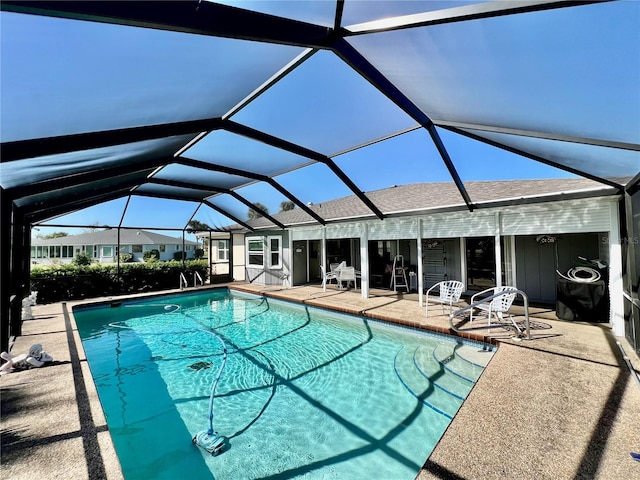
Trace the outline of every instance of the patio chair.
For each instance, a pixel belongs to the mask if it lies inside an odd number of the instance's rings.
[[[351,266],[342,266],[339,270],[337,277],[336,277],[339,283],[339,288],[342,289],[343,287],[343,281],[346,285],[347,288],[352,281],[354,284],[354,288],[357,288],[356,279],[356,274],[355,267]]]
[[[471,304],[481,300],[483,296],[489,296],[503,292],[505,293],[483,303],[478,304],[476,308],[484,312],[488,320],[488,325],[491,325],[491,319],[493,315],[500,323],[504,323],[504,315],[507,314],[511,322],[518,332],[522,333],[522,331],[515,321],[513,315],[508,313],[517,294],[517,288],[509,286],[503,286],[499,287],[494,287],[484,290],[473,295],[470,301]],[[473,322],[473,308],[471,311],[470,322]]]
[[[346,266],[346,262],[342,262],[338,263],[330,263],[330,270],[328,270],[332,273],[337,274],[338,271],[342,266]]]
[[[452,311],[452,304],[458,302],[464,289],[464,286],[462,282],[454,280],[449,280],[447,281],[443,281],[435,284],[426,291],[426,314],[428,317],[428,312],[429,302],[440,303],[442,308],[442,312],[444,315],[444,308],[445,304],[449,305],[450,314]],[[429,297],[429,293],[434,289],[439,289],[439,297]]]
[[[326,287],[327,283],[331,282],[331,280],[336,280],[336,284],[337,282],[337,275],[334,271],[326,273],[324,265],[320,265],[320,267],[322,278],[322,283],[323,291],[326,291]]]

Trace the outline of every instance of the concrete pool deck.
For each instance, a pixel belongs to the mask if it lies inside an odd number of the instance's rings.
[[[636,372],[640,370],[640,359],[624,339],[614,337],[607,325],[559,321],[551,310],[531,309],[532,340],[513,340],[509,330],[500,327],[463,334],[487,335],[499,347],[485,371],[418,475],[418,479],[450,478],[455,479],[499,478],[520,479],[615,479],[640,478],[640,463],[631,459],[630,452],[640,452],[640,387],[622,355],[619,342]],[[119,479],[123,477],[71,312],[72,306],[101,300],[95,299],[33,306],[33,318],[23,323],[23,335],[15,339],[12,354],[25,353],[31,344],[40,343],[55,361],[46,367],[20,371],[0,377],[2,472],[3,479],[61,478],[68,479]],[[440,331],[448,331],[449,321],[438,306],[430,310],[428,319],[413,296],[380,291],[377,296],[363,300],[358,292],[329,289],[324,293],[317,285],[287,289],[236,283],[232,288],[350,312]],[[461,330],[470,328],[469,323],[460,325]]]

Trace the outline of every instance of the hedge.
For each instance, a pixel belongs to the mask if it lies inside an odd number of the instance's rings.
[[[188,282],[192,285],[195,272],[199,273],[203,280],[207,281],[207,262],[190,260],[185,262],[175,261],[144,263],[126,263],[120,265],[120,276],[116,264],[94,264],[87,266],[66,265],[40,266],[32,267],[30,277],[31,291],[38,291],[38,303],[51,303],[61,301],[171,289],[179,287],[180,272],[184,274]]]

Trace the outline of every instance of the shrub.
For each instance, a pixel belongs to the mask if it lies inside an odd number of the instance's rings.
[[[88,253],[83,252],[76,254],[76,255],[72,261],[73,264],[79,266],[84,266],[91,265],[92,261],[92,258],[87,254]]]
[[[201,248],[197,248],[194,253],[194,258],[197,260],[199,260],[203,258],[204,256],[204,250]]]
[[[182,251],[178,251],[174,253],[173,258],[176,261],[180,261],[186,258],[185,254],[186,253]]]
[[[31,289],[38,292],[38,303],[49,303],[68,300],[172,289],[179,287],[179,277],[182,272],[191,286],[194,276],[194,272],[198,272],[203,279],[207,281],[207,263],[203,261],[197,261],[189,260],[183,265],[182,261],[175,261],[144,263],[125,263],[120,266],[120,273],[116,264],[68,265],[45,266],[33,267],[31,271]]]
[[[120,261],[122,263],[129,263],[133,261],[133,254],[129,253],[123,253],[119,255]]]
[[[160,257],[160,253],[158,249],[154,249],[146,251],[143,254],[143,260],[146,262],[152,262],[159,261]]]

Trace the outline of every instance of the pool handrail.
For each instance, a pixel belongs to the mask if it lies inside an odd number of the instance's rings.
[[[525,329],[526,333],[526,339],[531,341],[530,325],[529,316],[528,297],[524,291],[515,288],[507,292],[503,291],[483,298],[479,301],[474,302],[449,314],[449,320],[450,328],[456,332],[464,332],[468,331],[495,327],[495,323],[493,326],[491,324],[465,329],[458,329],[453,324],[453,318],[463,312],[474,308],[480,304],[503,295],[506,293],[515,293],[523,297],[524,303]]]
[[[179,287],[180,290],[183,290],[184,288],[188,288],[189,285],[185,276],[184,273],[181,272],[179,282],[180,282]]]
[[[194,273],[194,287],[197,286],[197,279],[199,280],[201,285],[204,285],[204,281],[201,276],[196,270]]]

